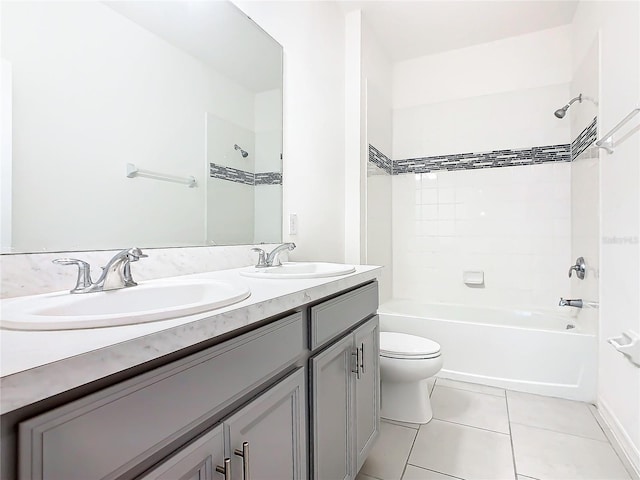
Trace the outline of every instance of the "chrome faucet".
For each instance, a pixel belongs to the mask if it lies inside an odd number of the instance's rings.
[[[258,262],[255,267],[258,268],[263,268],[282,265],[279,259],[279,255],[282,251],[287,250],[291,251],[296,247],[295,243],[283,243],[273,249],[270,253],[266,254],[264,250],[260,248],[253,248],[250,250],[257,252],[259,256],[258,258]]]
[[[569,306],[579,308],[583,308],[583,303],[582,299],[565,299],[561,297],[560,299],[559,306]]]
[[[81,260],[68,258],[54,259],[53,263],[65,265],[78,265],[78,276],[76,285],[69,293],[87,293],[112,290],[135,286],[137,284],[132,277],[130,264],[142,258],[148,257],[137,247],[122,250],[111,258],[103,270],[98,280],[93,284],[90,275],[90,264]]]

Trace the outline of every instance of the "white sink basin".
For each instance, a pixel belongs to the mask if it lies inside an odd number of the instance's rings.
[[[111,291],[80,294],[73,294],[62,292],[11,299],[3,301],[0,324],[3,328],[23,330],[59,330],[119,326],[163,320],[199,313],[219,308],[241,301],[249,296],[250,292],[247,286],[239,282],[235,284],[220,281],[200,279],[144,281],[137,286]]]
[[[332,263],[312,262],[284,262],[281,266],[261,268],[251,267],[241,271],[240,274],[248,277],[272,279],[296,279],[319,278],[337,276],[348,274],[355,271],[354,265],[348,265]]]

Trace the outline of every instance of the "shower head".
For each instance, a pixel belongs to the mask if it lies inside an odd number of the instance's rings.
[[[239,150],[243,158],[245,158],[248,156],[248,152],[242,149],[239,145],[235,144],[234,143],[234,148],[235,150]]]
[[[554,114],[557,118],[561,119],[565,117],[566,113],[569,108],[575,101],[582,102],[582,94],[579,94],[578,96],[574,98],[567,104],[563,107],[555,111]]]
[[[555,111],[554,114],[557,118],[561,119],[564,118],[569,107],[569,105],[566,105],[566,106],[562,108]]]

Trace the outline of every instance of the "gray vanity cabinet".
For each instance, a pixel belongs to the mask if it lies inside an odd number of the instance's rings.
[[[217,474],[216,468],[224,468],[224,434],[223,425],[218,426],[184,448],[147,474],[139,480],[215,480]]]
[[[311,359],[312,390],[313,473],[314,480],[353,480],[362,466],[379,432],[379,379],[378,316],[374,317]]]
[[[377,437],[379,431],[380,405],[379,349],[379,324],[377,316],[372,319],[357,329],[354,333],[355,346],[360,352],[360,375],[356,375],[354,405],[355,403],[355,423],[356,469],[359,471],[367,457]]]
[[[300,367],[296,372],[253,400],[219,425],[185,447],[143,476],[139,480],[212,480],[229,478],[239,480],[251,478],[255,480],[302,480],[306,471],[305,402],[305,391],[304,370]],[[225,469],[231,471],[225,478]],[[225,458],[230,460],[225,465]]]
[[[306,478],[307,467],[306,456],[306,403],[304,369],[300,369],[241,409],[224,422],[229,447],[227,455],[231,460],[233,480],[302,480]]]
[[[352,370],[356,367],[351,355],[354,349],[352,337],[350,334],[310,360],[312,376],[313,404],[312,408],[313,426],[313,479],[346,480],[351,479],[352,465],[351,442],[353,427],[351,420],[353,408],[352,401]]]
[[[314,480],[354,480],[379,433],[379,318],[374,314],[377,307],[377,284],[370,284],[311,308],[311,344],[326,347],[310,358],[311,390],[312,474]]]
[[[303,305],[279,318],[214,345],[62,404],[43,405],[39,412],[15,423],[18,434],[16,475],[19,480],[115,480],[135,478],[145,480],[303,480],[354,480],[379,432],[379,386],[378,289],[374,281],[310,305]],[[8,457],[4,448],[2,462]]]
[[[78,480],[132,478],[139,469],[152,467],[153,463],[164,460],[156,457],[164,451],[187,444],[202,424],[214,425],[225,418],[223,412],[244,411],[255,419],[270,411],[268,400],[278,396],[281,388],[289,388],[288,380],[277,384],[257,398],[258,394],[294,366],[303,362],[305,357],[303,314],[298,312],[265,326],[180,360],[59,407],[20,423],[19,462],[19,479],[24,480]],[[304,393],[299,385],[304,385],[304,369],[299,368],[295,374],[288,378],[300,384],[282,394],[282,402],[291,402],[291,408],[303,408],[295,416],[304,415]],[[283,418],[282,430],[290,428],[294,420],[285,418],[283,408],[273,413]],[[231,424],[242,424],[240,415],[229,418]],[[190,457],[189,463],[195,468],[200,464],[198,459]],[[285,447],[287,454],[293,455],[292,448]],[[257,467],[253,479],[260,478]],[[214,478],[224,478],[214,472]],[[245,404],[252,397],[254,403]],[[300,478],[292,475],[283,478]],[[217,454],[210,452],[213,460]]]

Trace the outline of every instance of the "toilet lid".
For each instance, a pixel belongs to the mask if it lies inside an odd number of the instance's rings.
[[[433,341],[419,336],[395,332],[380,332],[380,352],[382,356],[401,358],[432,358],[440,355],[440,345]]]

